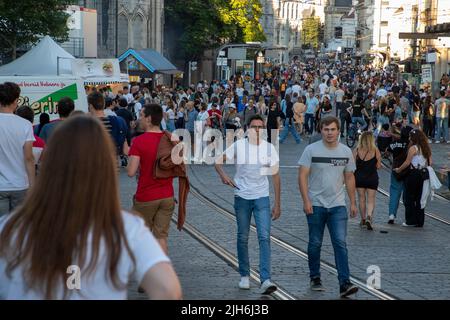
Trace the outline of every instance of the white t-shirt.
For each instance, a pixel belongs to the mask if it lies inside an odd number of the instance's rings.
[[[167,129],[167,125],[165,120],[164,117],[165,116],[167,116],[166,112],[167,110],[167,105],[162,105],[163,115],[164,115],[161,121],[161,126],[163,130],[166,130]]]
[[[319,86],[320,94],[323,95],[325,94],[326,90],[329,87],[326,85],[327,84],[322,82]]]
[[[292,86],[292,93],[298,93],[296,94],[300,95],[301,87],[300,85],[296,84]]]
[[[345,92],[341,89],[339,89],[335,92],[336,102],[341,102],[339,103],[343,102],[343,98],[345,94]]]
[[[174,109],[171,109],[167,110],[167,116],[169,120],[175,120],[175,114],[173,110]]]
[[[29,185],[28,176],[26,171],[23,148],[26,142],[31,141],[35,141],[32,125],[30,122],[16,115],[7,113],[0,113],[0,191],[18,191],[28,189]]]
[[[267,177],[270,171],[270,167],[278,165],[279,161],[278,153],[273,145],[264,140],[258,145],[249,143],[248,139],[240,139],[227,148],[225,152],[227,159],[227,163],[232,163],[236,164],[236,172],[234,178],[235,183],[239,189],[235,189],[235,195],[247,200],[253,200],[269,196],[269,182]]]
[[[169,258],[164,254],[160,246],[141,218],[127,212],[123,212],[124,229],[131,249],[136,259],[136,271],[134,277],[138,283],[141,283],[146,272],[158,263],[163,262],[170,262]],[[91,274],[84,273],[81,267],[81,290],[69,290],[69,294],[68,299],[72,300],[89,299],[115,300],[122,299],[127,299],[127,288],[120,290],[116,289],[105,276],[108,267],[103,246],[101,245],[96,270]],[[22,266],[17,267],[13,272],[11,280],[6,276],[5,269],[7,264],[4,257],[0,257],[0,299],[22,299],[31,300],[44,298],[41,293],[33,290],[26,292]],[[123,283],[127,283],[133,271],[133,263],[124,247],[118,266],[118,272],[119,280]],[[56,298],[61,299],[63,295],[63,286],[67,284],[64,282],[57,290]],[[4,227],[8,216],[0,217],[0,232]]]
[[[140,112],[142,108],[142,104],[139,102],[135,102],[134,108],[136,117],[136,119],[139,119],[140,117]]]
[[[127,99],[127,103],[129,104],[133,102],[134,100],[134,98],[132,94],[130,93],[127,94],[123,96]]]

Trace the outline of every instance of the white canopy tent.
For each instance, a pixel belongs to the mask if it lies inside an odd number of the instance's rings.
[[[109,59],[112,63],[116,65],[117,75],[111,75],[107,76],[99,72],[92,74],[75,72],[74,63],[82,60],[77,59],[61,47],[49,36],[46,36],[29,51],[21,57],[6,65],[0,67],[0,76],[75,76],[81,78],[85,84],[104,84],[128,82],[128,75],[120,76],[120,69],[118,59]],[[100,59],[88,59],[98,63]]]
[[[71,60],[76,58],[62,48],[49,36],[45,36],[40,42],[24,55],[10,63],[0,67],[0,76],[41,76],[72,75],[72,71]],[[59,75],[58,72],[58,66],[59,68]]]

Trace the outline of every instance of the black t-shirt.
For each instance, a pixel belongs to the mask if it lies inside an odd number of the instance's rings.
[[[286,117],[289,118],[293,118],[294,116],[293,107],[293,103],[291,102],[287,102],[286,105]]]
[[[332,110],[332,106],[333,105],[329,104],[322,103],[321,110],[323,112],[330,112],[328,111]]]
[[[356,91],[356,93],[359,99],[363,99],[364,93],[365,92],[363,88],[358,88]]]
[[[398,85],[394,85],[391,90],[393,90],[391,91],[397,94],[400,92],[400,87]]]
[[[128,128],[130,128],[130,124],[132,120],[133,122],[133,116],[130,111],[124,108],[118,108],[120,109],[116,111],[116,115],[121,117],[124,119],[126,123]]]
[[[278,128],[278,123],[277,118],[280,117],[281,117],[281,112],[276,109],[274,110],[269,109],[267,117],[267,127],[272,128]]]
[[[393,155],[393,168],[397,168],[401,166],[406,159],[407,155],[408,142],[406,141],[398,140],[393,142],[389,145],[388,149]]]
[[[353,106],[353,110],[352,110],[353,112],[352,117],[362,117],[362,106],[359,102],[355,102],[355,104]]]

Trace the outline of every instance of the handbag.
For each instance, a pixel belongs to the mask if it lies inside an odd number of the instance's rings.
[[[399,181],[403,181],[409,174],[411,169],[409,168],[411,167],[408,167],[406,168],[400,172],[392,171],[395,178]]]
[[[430,179],[430,177],[429,172],[427,167],[423,167],[425,168],[416,169],[419,171],[420,176],[423,181]]]

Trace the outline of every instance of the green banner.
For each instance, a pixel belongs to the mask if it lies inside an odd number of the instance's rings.
[[[75,83],[52,93],[31,104],[31,106],[36,116],[42,113],[57,114],[58,112],[57,108],[59,100],[64,97],[68,97],[75,101],[78,99],[77,84]]]

